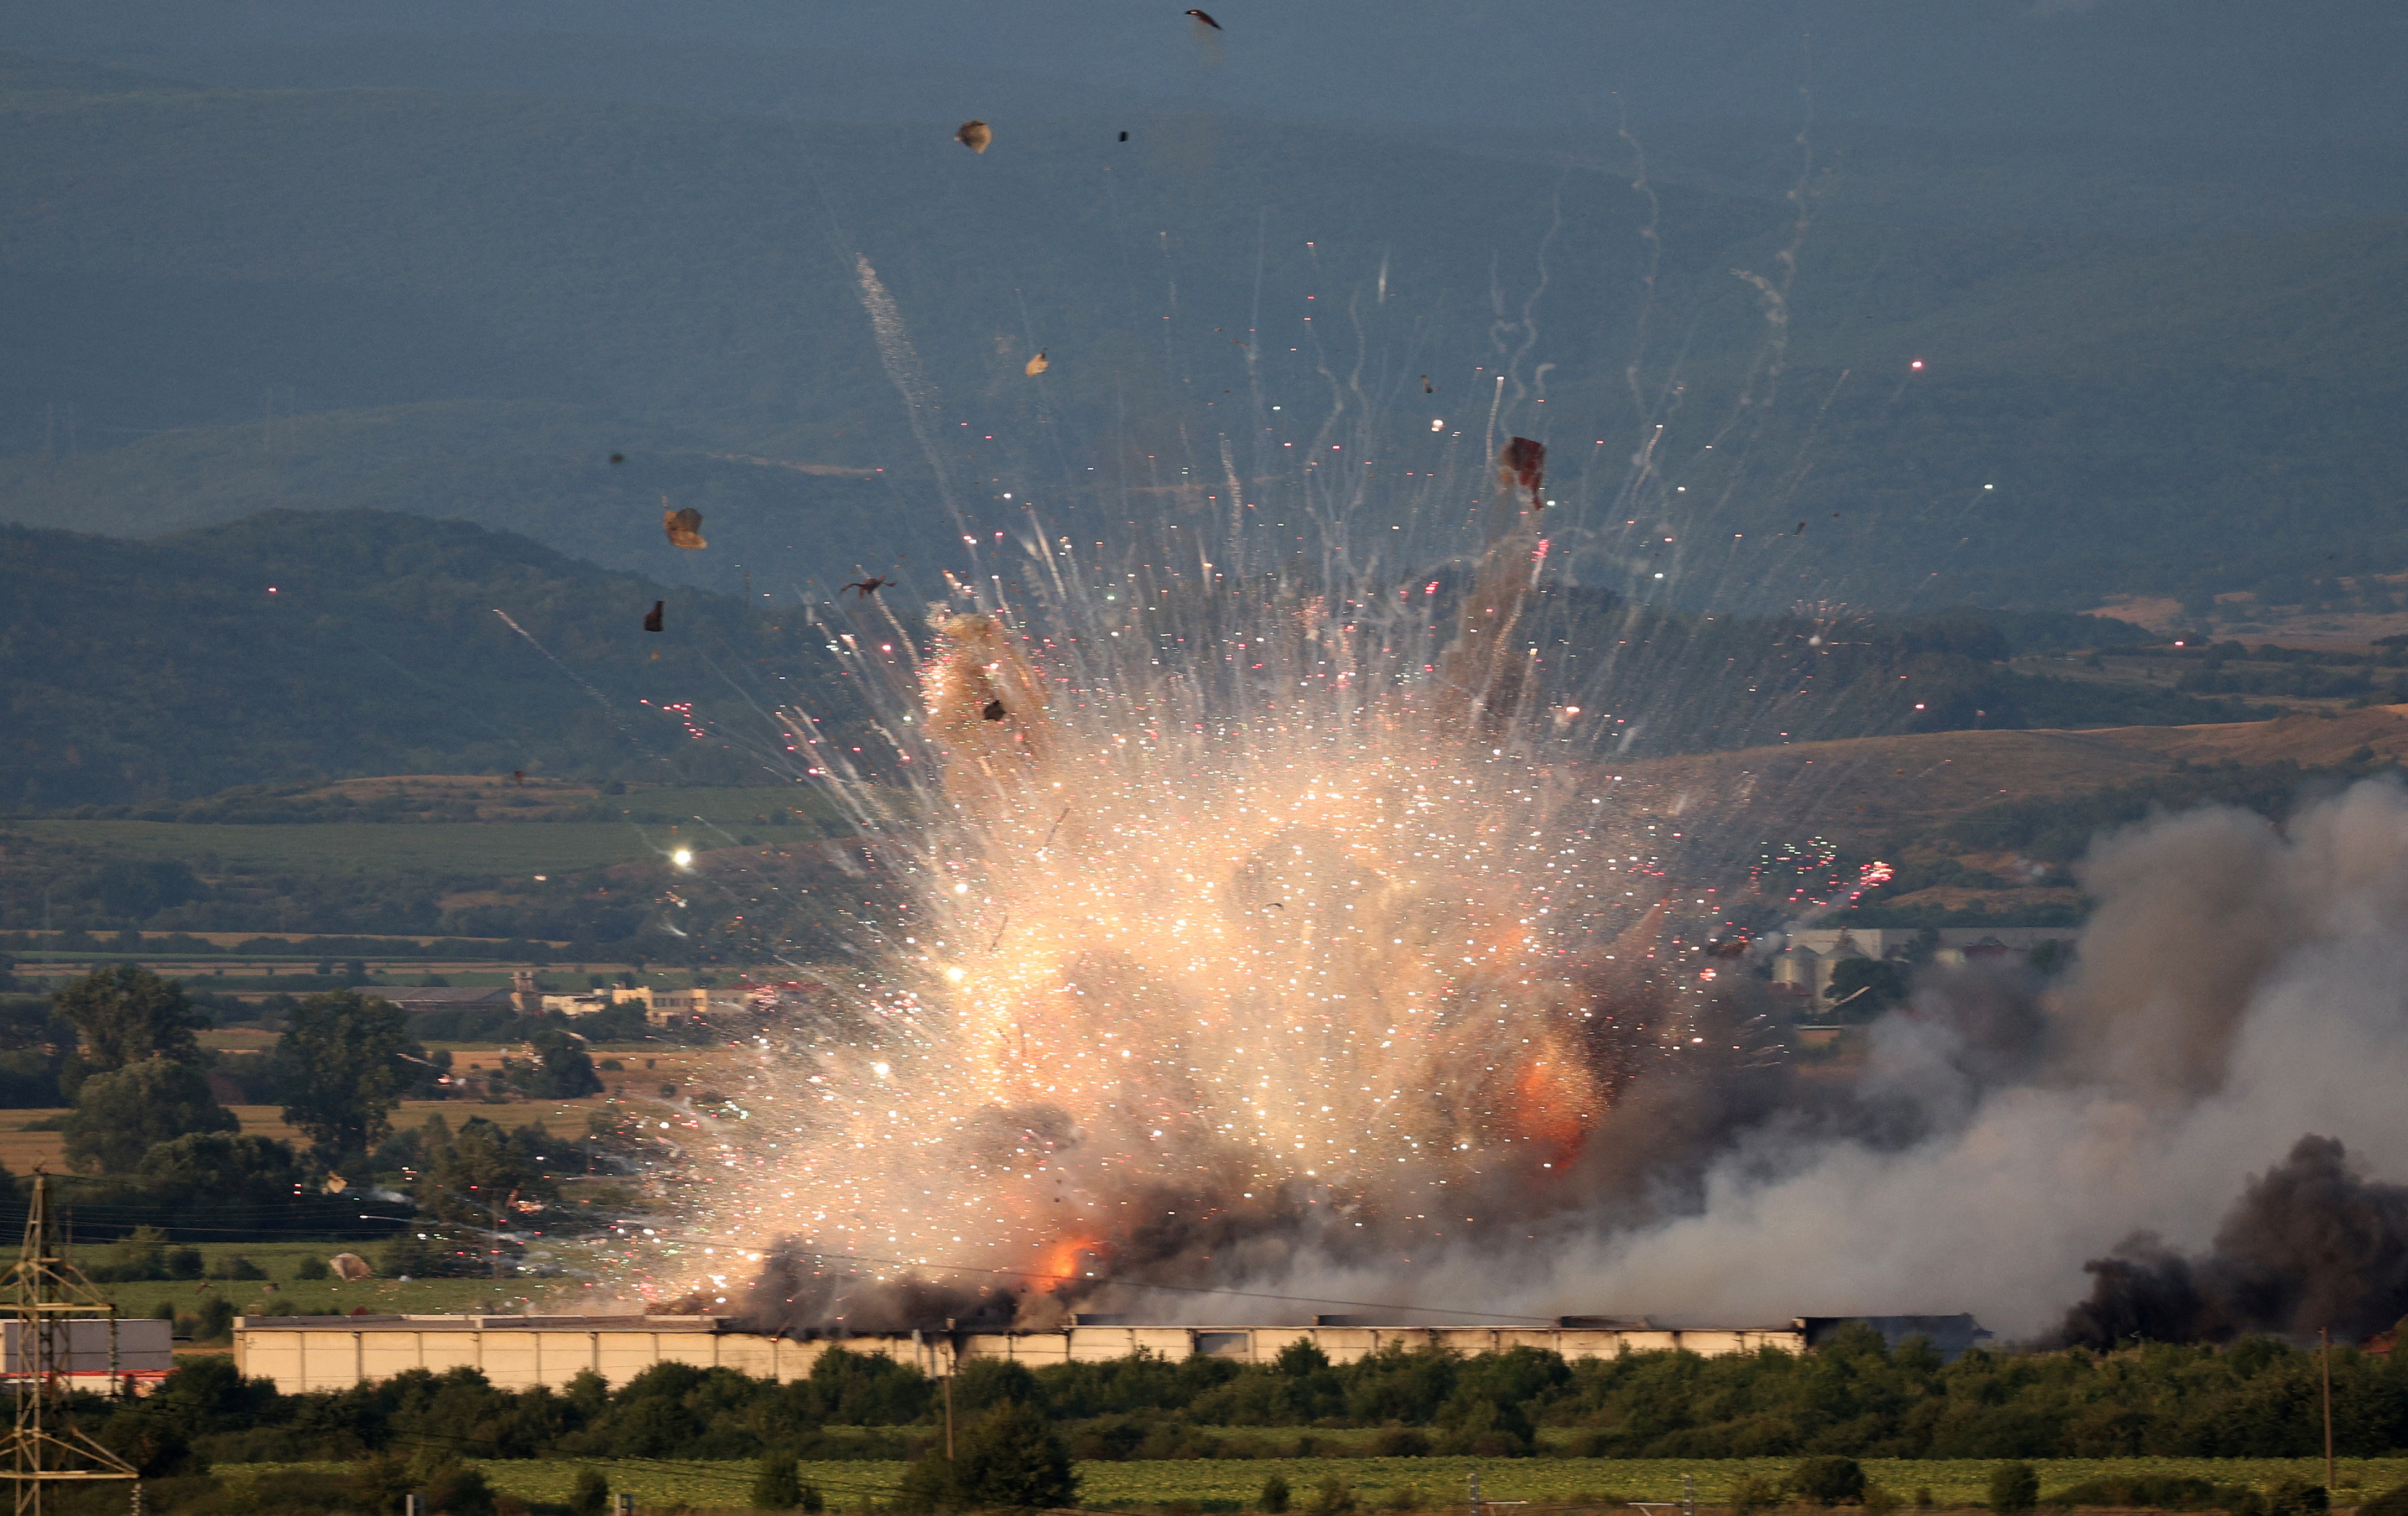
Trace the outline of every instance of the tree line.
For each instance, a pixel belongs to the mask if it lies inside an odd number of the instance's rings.
[[[2103,1356],[2077,1350],[2028,1355],[1977,1349],[1948,1364],[1919,1339],[1893,1348],[1858,1327],[1801,1356],[1775,1350],[1715,1358],[1666,1350],[1573,1362],[1530,1347],[1476,1355],[1396,1347],[1340,1366],[1303,1341],[1264,1365],[1152,1356],[1039,1366],[982,1358],[966,1363],[951,1386],[951,1415],[962,1425],[1012,1408],[1044,1424],[1072,1458],[1101,1460],[1440,1454],[1707,1459],[1784,1457],[2022,1459],[2160,1456],[2284,1458],[2322,1452],[2319,1357],[2272,1339],[2250,1337],[2223,1348],[2150,1344]],[[473,1369],[411,1373],[339,1391],[288,1394],[217,1363],[185,1366],[159,1396],[107,1411],[119,1437],[140,1434],[196,1460],[293,1462],[358,1458],[426,1444],[472,1458],[905,1459],[941,1448],[947,1407],[941,1385],[910,1366],[832,1345],[804,1378],[781,1383],[724,1369],[658,1364],[614,1390],[588,1372],[561,1389],[499,1390]],[[2345,1457],[2386,1455],[2408,1446],[2408,1366],[2343,1348],[2331,1359],[2335,1447]]]
[[[11,1003],[0,1020],[0,1080],[49,1079],[71,1107],[57,1122],[75,1177],[66,1180],[85,1235],[104,1238],[162,1226],[220,1239],[304,1232],[342,1237],[387,1234],[399,1223],[361,1223],[353,1182],[401,1186],[417,1211],[441,1224],[491,1227],[497,1204],[509,1204],[517,1219],[541,1215],[545,1231],[577,1230],[581,1217],[563,1207],[555,1175],[592,1168],[603,1131],[557,1139],[538,1126],[511,1131],[474,1114],[454,1129],[438,1115],[413,1130],[396,1131],[393,1118],[404,1097],[424,1097],[448,1089],[449,1052],[426,1051],[395,1006],[356,989],[331,990],[293,1003],[277,1043],[247,1080],[278,1102],[302,1144],[244,1132],[211,1083],[220,1063],[196,1038],[209,1017],[181,983],[131,964],[100,968],[53,993],[47,1003]],[[603,1084],[582,1039],[557,1026],[532,1028],[524,1056],[504,1058],[494,1079],[533,1097],[566,1100],[597,1093]],[[408,1260],[421,1276],[453,1271],[449,1233],[439,1224]],[[0,1193],[14,1197],[18,1187],[0,1170]]]

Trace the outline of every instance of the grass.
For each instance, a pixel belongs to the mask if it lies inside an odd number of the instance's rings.
[[[1190,1502],[1228,1509],[1251,1509],[1265,1480],[1276,1472],[1287,1480],[1302,1510],[1323,1480],[1344,1480],[1364,1509],[1389,1508],[1409,1492],[1417,1508],[1445,1509],[1460,1503],[1469,1475],[1479,1475],[1484,1499],[1544,1504],[1679,1500],[1688,1477],[1700,1505],[1723,1507],[1742,1478],[1784,1479],[1798,1459],[1705,1460],[1498,1459],[1434,1457],[1415,1459],[1207,1460],[1080,1464],[1082,1506],[1093,1509],[1121,1509]],[[579,1467],[600,1467],[614,1492],[628,1492],[648,1507],[746,1507],[756,1466],[747,1461],[557,1460],[490,1461],[481,1465],[496,1491],[531,1501],[566,1502]],[[2114,1474],[2181,1474],[2262,1486],[2286,1476],[2322,1483],[2321,1459],[2258,1460],[2132,1458],[2032,1461],[2044,1495],[2081,1481]],[[1995,1460],[1866,1460],[1867,1479],[1909,1499],[1925,1488],[1939,1508],[1966,1509],[1985,1506]],[[897,1462],[804,1462],[801,1478],[824,1490],[834,1509],[861,1509],[890,1498],[904,1466]],[[2408,1481],[2408,1458],[2339,1460],[2338,1479],[2345,1504],[2353,1489],[2368,1495]],[[243,1466],[225,1466],[219,1472],[238,1477]]]

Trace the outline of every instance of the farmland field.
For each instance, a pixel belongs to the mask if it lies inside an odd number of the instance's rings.
[[[1742,1478],[1782,1479],[1798,1459],[1698,1460],[1430,1458],[1292,1459],[1082,1463],[1081,1506],[1090,1509],[1130,1509],[1189,1501],[1205,1509],[1250,1510],[1265,1480],[1275,1472],[1286,1478],[1301,1509],[1324,1479],[1344,1480],[1361,1509],[1447,1509],[1463,1503],[1469,1475],[1479,1474],[1484,1499],[1549,1505],[1593,1505],[1610,1501],[1681,1499],[1684,1475],[1693,1477],[1698,1503],[1720,1507]],[[613,1491],[631,1493],[642,1508],[746,1508],[756,1466],[742,1462],[559,1459],[481,1463],[495,1490],[529,1501],[566,1502],[578,1468],[590,1465],[605,1471]],[[2043,1495],[2101,1475],[2143,1473],[2196,1475],[2220,1482],[2261,1485],[2286,1477],[2321,1483],[2322,1460],[2130,1459],[2032,1460]],[[1983,1507],[1994,1461],[1982,1460],[1865,1460],[1868,1480],[1909,1500],[1926,1489],[1938,1509]],[[897,1462],[805,1462],[801,1477],[823,1491],[832,1510],[859,1510],[889,1500],[904,1466]],[[2408,1458],[2339,1460],[2337,1507],[2408,1481]],[[222,1466],[220,1473],[238,1478],[245,1466]]]
[[[101,843],[152,856],[187,860],[210,858],[259,867],[311,871],[423,867],[449,874],[508,874],[605,865],[664,856],[668,850],[669,826],[629,822],[498,823],[435,823],[210,824],[129,821],[45,821],[12,822],[14,830],[81,843]]]

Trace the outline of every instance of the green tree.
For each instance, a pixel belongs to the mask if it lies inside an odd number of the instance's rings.
[[[796,1509],[802,1502],[802,1486],[796,1463],[792,1457],[773,1453],[761,1458],[752,1494],[752,1502],[755,1509],[783,1511]]]
[[[579,1467],[568,1504],[573,1516],[603,1516],[609,1506],[610,1494],[607,1479],[600,1470],[590,1466]]]
[[[1845,1456],[1828,1455],[1804,1459],[1791,1473],[1787,1486],[1801,1498],[1819,1508],[1861,1502],[1866,1495],[1865,1474],[1856,1460]]]
[[[165,979],[136,964],[121,964],[99,969],[52,993],[54,1009],[78,1028],[87,1066],[97,1072],[110,1072],[157,1057],[195,1064],[203,1058],[194,1032],[209,1024],[208,1018],[191,1005],[181,981]]]
[[[285,1120],[310,1138],[313,1158],[330,1167],[358,1161],[391,1131],[389,1117],[408,1083],[408,1061],[425,1062],[424,1051],[408,1035],[404,1014],[389,1002],[347,989],[308,995],[294,1008],[274,1053],[274,1069],[283,1094]]]
[[[1999,1464],[1993,1468],[1989,1480],[1989,1509],[2000,1516],[2017,1516],[2033,1510],[2038,1503],[2039,1488],[2036,1473],[2028,1463],[2015,1461]]]
[[[239,1130],[239,1121],[216,1101],[204,1076],[193,1065],[162,1057],[90,1077],[79,1088],[76,1108],[62,1123],[67,1157],[79,1167],[115,1173],[133,1172],[152,1148],[194,1133],[232,1133]]]
[[[543,1098],[568,1100],[599,1093],[604,1087],[582,1038],[554,1028],[538,1031],[531,1040],[536,1061],[525,1084],[529,1093]]]
[[[531,1126],[511,1134],[481,1117],[472,1117],[431,1151],[429,1165],[413,1192],[422,1208],[447,1222],[490,1227],[497,1209],[506,1212],[513,1203],[540,1204],[556,1197],[557,1189],[545,1173],[530,1140],[540,1133]]]
[[[1010,1401],[996,1407],[970,1425],[960,1439],[953,1471],[953,1490],[959,1501],[980,1509],[1059,1509],[1074,1504],[1078,1481],[1066,1446],[1041,1413],[1025,1403]]]
[[[300,1178],[298,1160],[289,1143],[255,1135],[209,1130],[189,1133],[152,1146],[140,1159],[138,1171],[143,1179],[179,1194],[189,1204],[262,1207],[289,1201]]]
[[[1266,1479],[1257,1498],[1257,1509],[1268,1516],[1282,1516],[1288,1510],[1292,1494],[1290,1485],[1283,1476],[1274,1473]]]

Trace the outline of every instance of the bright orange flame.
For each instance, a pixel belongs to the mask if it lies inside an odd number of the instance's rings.
[[[1058,1241],[1047,1253],[1036,1271],[1043,1277],[1065,1280],[1077,1278],[1080,1274],[1081,1254],[1095,1250],[1100,1239],[1085,1237],[1072,1237]]]

